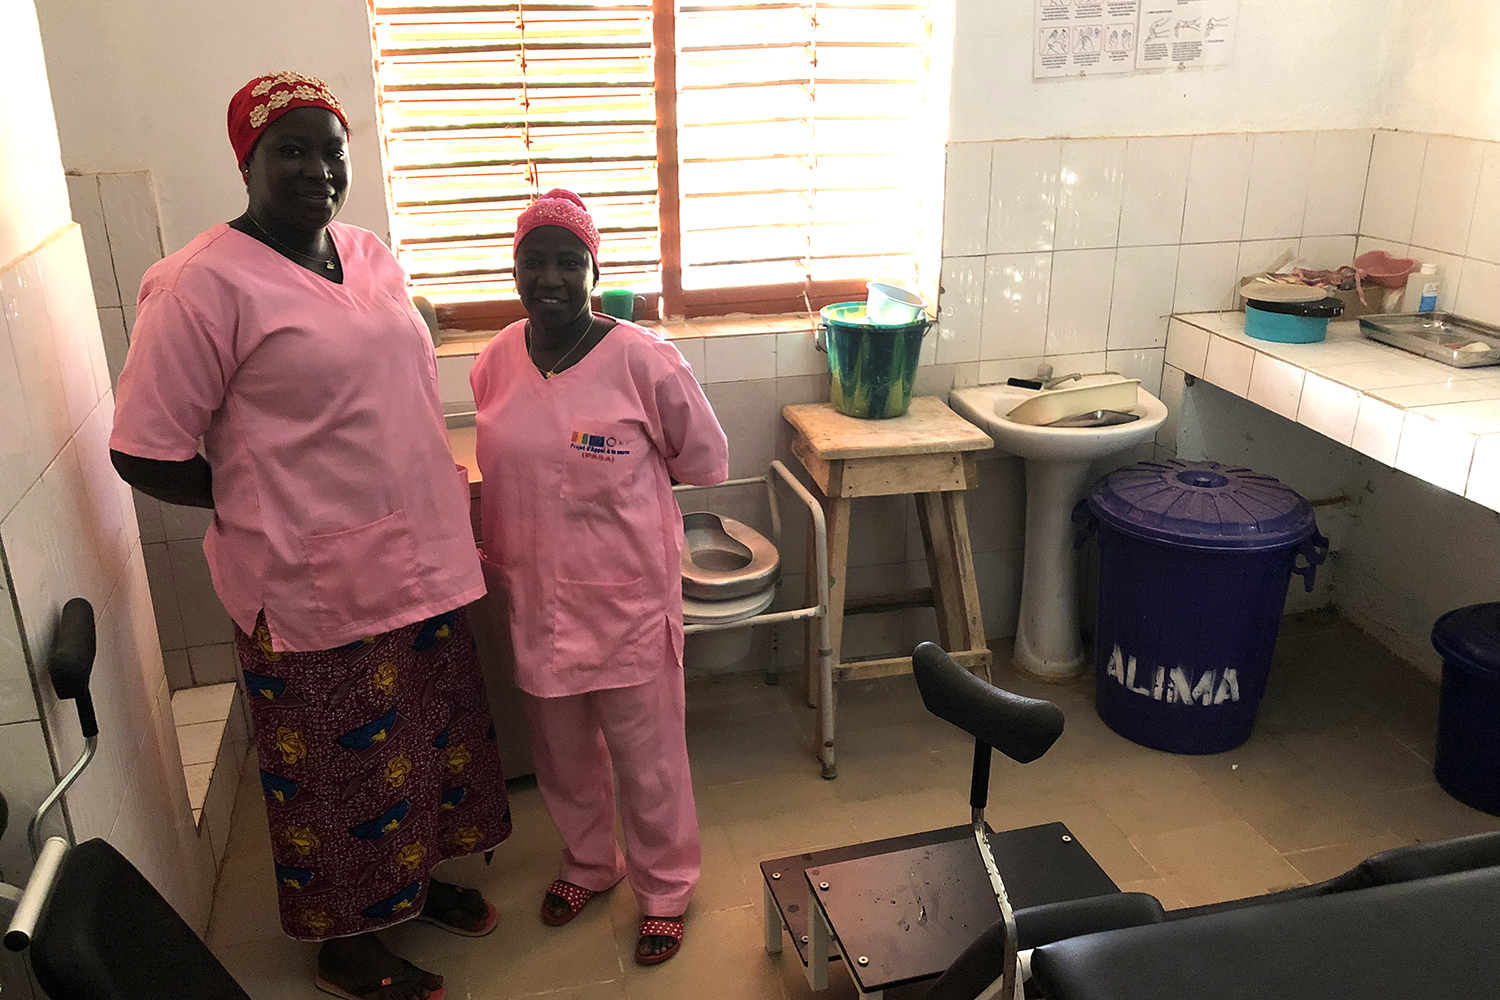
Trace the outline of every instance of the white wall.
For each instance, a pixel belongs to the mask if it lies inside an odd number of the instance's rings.
[[[1230,67],[1035,81],[1032,77],[1033,0],[956,0],[949,141],[1379,127],[1500,140],[1500,4],[1479,0],[1333,0],[1318,4],[1295,4],[1280,0],[1239,0],[1239,30]]]
[[[226,132],[226,107],[232,94],[257,74],[289,69],[322,78],[339,98],[350,119],[354,184],[340,219],[389,238],[389,217],[380,165],[370,28],[365,0],[331,0],[314,4],[285,0],[269,0],[249,6],[224,0],[39,0],[37,5],[65,168],[71,173],[150,172],[159,201],[165,249],[170,254],[212,224],[233,218],[244,210],[244,192]]]
[[[1032,79],[1033,0],[956,0],[949,142],[1032,137],[1083,137],[1253,131],[1377,128],[1385,92],[1384,37],[1407,17],[1401,9],[1368,0],[1328,0],[1315,4],[1270,0],[1240,0],[1239,29],[1233,63],[1229,67],[1036,81]],[[1451,6],[1482,7],[1476,0],[1453,0]]]
[[[1427,674],[1436,677],[1441,660],[1430,644],[1431,629],[1438,618],[1448,611],[1471,604],[1500,600],[1500,561],[1492,556],[1500,550],[1500,515],[1414,477],[1370,462],[1353,534],[1336,574],[1336,603],[1342,613]]]
[[[1380,124],[1388,128],[1487,139],[1500,139],[1500,5],[1486,0],[1406,0],[1396,31],[1391,34],[1383,60],[1387,78]]]
[[[76,838],[104,837],[123,851],[196,928],[206,924],[214,870],[211,852],[192,824],[130,491],[110,467],[107,445],[114,401],[80,228],[71,221],[34,9],[28,0],[0,1],[0,355],[0,558],[6,570],[0,610],[0,785],[11,804],[12,827],[0,842],[0,869],[8,880],[24,879],[31,865],[25,842],[26,818],[82,748],[77,719],[70,705],[59,705],[44,674],[45,657],[62,604],[74,595],[88,598],[97,614],[99,641],[92,686],[101,730],[99,756],[64,803]],[[14,966],[0,963],[0,983],[27,997]]]

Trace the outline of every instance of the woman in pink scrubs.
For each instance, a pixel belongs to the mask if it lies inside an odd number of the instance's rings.
[[[230,102],[227,125],[249,198],[244,215],[209,230],[149,269],[143,281],[130,349],[118,385],[111,454],[123,479],[165,502],[211,508],[215,514],[204,544],[216,591],[235,623],[238,651],[252,710],[284,931],[294,938],[321,942],[316,985],[328,994],[363,1000],[437,1000],[443,980],[390,953],[372,933],[415,916],[457,934],[475,937],[494,929],[495,909],[477,893],[429,877],[435,863],[497,846],[512,828],[495,739],[464,607],[484,591],[466,505],[446,440],[431,340],[409,297],[404,272],[373,233],[333,221],[348,191],[347,120],[321,81],[288,72],[252,79]]]
[[[652,331],[590,312],[590,296],[598,277],[599,233],[577,194],[555,188],[520,215],[514,244],[516,287],[529,319],[509,325],[486,346],[470,375],[477,407],[477,453],[484,484],[480,509],[486,576],[508,604],[517,685],[524,694],[539,789],[564,842],[559,876],[546,891],[540,917],[551,926],[567,923],[595,895],[628,877],[643,916],[635,958],[654,965],[675,955],[683,936],[683,916],[699,877],[701,852],[685,740],[680,561],[682,526],[671,480],[698,485],[721,483],[728,475],[727,441],[694,375],[677,350]],[[619,788],[626,850],[622,853],[614,835],[616,781]]]

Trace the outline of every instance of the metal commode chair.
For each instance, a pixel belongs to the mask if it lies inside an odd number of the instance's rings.
[[[706,487],[679,485],[673,487],[675,494],[683,494],[765,483],[772,526],[772,540],[779,547],[782,541],[783,521],[776,485],[779,479],[807,509],[809,518],[808,558],[804,570],[809,590],[804,607],[774,611],[765,611],[734,621],[713,624],[691,623],[684,626],[684,635],[806,620],[809,627],[818,629],[819,672],[822,694],[818,701],[820,738],[815,749],[825,778],[835,777],[832,656],[829,615],[829,575],[826,519],[822,507],[807,488],[778,460],[773,460],[767,475],[732,480]],[[772,657],[764,673],[765,683],[773,686],[780,681],[773,634]]]
[[[41,822],[94,756],[99,732],[88,688],[96,646],[94,613],[87,601],[77,597],[65,605],[48,657],[48,672],[58,699],[74,701],[86,743],[84,753],[39,807],[27,828],[35,864],[24,891],[0,882],[0,898],[16,904],[3,942],[10,951],[28,953],[35,979],[53,1000],[250,1000],[186,922],[127,859],[101,838],[70,848],[65,838],[55,836],[39,843]],[[0,832],[6,812],[0,799]]]

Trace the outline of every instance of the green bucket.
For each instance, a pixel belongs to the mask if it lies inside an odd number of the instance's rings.
[[[824,307],[820,313],[830,359],[831,375],[831,404],[840,412],[857,418],[880,419],[900,416],[908,410],[919,361],[922,339],[931,324],[925,316],[913,323],[896,325],[875,324],[866,317],[866,302],[843,302]]]

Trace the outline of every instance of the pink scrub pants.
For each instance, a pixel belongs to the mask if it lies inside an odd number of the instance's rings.
[[[524,699],[539,790],[564,843],[559,878],[594,891],[603,891],[627,876],[643,916],[672,917],[685,912],[701,872],[701,849],[685,739],[685,700],[683,674],[674,665],[657,679],[635,686],[547,698],[526,695]],[[625,845],[623,856],[615,838],[615,782],[618,778]]]

